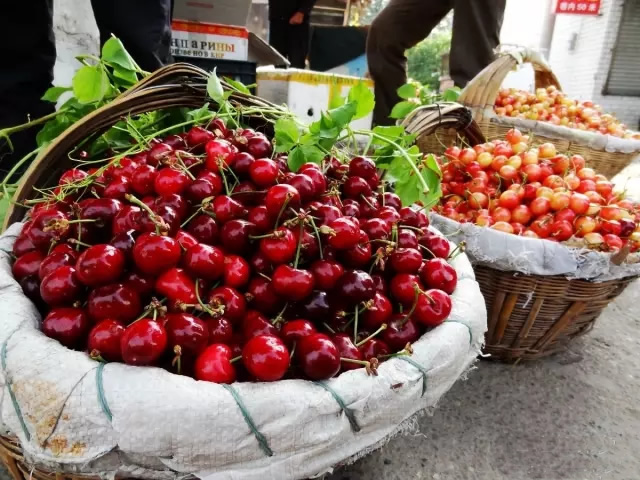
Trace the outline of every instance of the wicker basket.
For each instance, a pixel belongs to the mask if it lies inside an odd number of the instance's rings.
[[[602,310],[626,288],[626,286],[638,277],[629,277],[618,280],[599,282],[567,278],[560,275],[549,276],[531,275],[510,271],[504,271],[476,264],[474,270],[487,306],[488,318],[488,329],[485,339],[484,353],[491,354],[490,359],[511,362],[542,358],[564,350],[572,339],[591,330]],[[478,129],[474,121],[465,123],[462,112],[469,110],[457,104],[422,106],[405,120],[404,125],[408,132],[416,134],[423,154],[431,152],[424,146],[433,143],[437,130],[443,126],[454,131],[452,135],[471,140]],[[449,116],[451,111],[457,111],[460,119],[457,123],[444,123],[440,114],[446,112]],[[628,253],[624,249],[611,260],[618,264],[623,262]]]
[[[534,67],[536,88],[544,88],[552,85],[560,89],[559,82],[544,60],[536,53],[527,49],[517,51],[510,51],[501,55],[492,63],[483,70],[468,84],[459,97],[458,102],[471,109],[474,119],[487,139],[503,138],[509,129],[515,127],[531,133],[535,143],[551,142],[555,144],[558,151],[583,155],[587,164],[598,172],[610,178],[625,168],[640,151],[640,140],[622,139],[598,133],[578,130],[543,122],[496,115],[493,108],[501,86],[507,74],[519,64],[529,63]],[[448,130],[429,137],[423,137],[418,143],[423,152],[443,153],[446,147],[459,143],[455,131]]]

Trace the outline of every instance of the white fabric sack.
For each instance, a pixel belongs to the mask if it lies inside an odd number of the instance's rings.
[[[326,383],[351,411],[360,431],[353,431],[347,416],[331,393],[318,384],[302,380],[289,380],[272,383],[237,383],[232,386],[272,453],[269,457],[251,430],[230,390],[221,385],[193,380],[156,368],[142,368],[113,363],[101,367],[84,352],[70,351],[38,330],[39,314],[12,277],[9,252],[21,225],[15,224],[0,237],[0,349],[2,393],[1,420],[3,434],[18,436],[28,462],[47,470],[95,474],[105,477],[176,478],[191,474],[206,479],[305,479],[331,470],[333,466],[350,461],[378,447],[403,430],[414,414],[432,406],[473,363],[480,351],[487,325],[485,304],[467,257],[460,254],[453,262],[460,280],[453,296],[453,310],[447,322],[424,335],[416,344],[411,359],[427,373],[423,396],[423,373],[413,364],[398,358],[381,363],[378,376],[367,376],[364,369],[346,372]]]
[[[601,252],[584,248],[569,247],[560,243],[510,234],[486,227],[481,227],[471,223],[461,223],[432,212],[430,218],[433,226],[445,234],[451,240],[458,243],[464,240],[466,244],[466,253],[473,264],[478,264],[504,271],[513,271],[526,274],[545,275],[563,275],[568,278],[585,279],[599,282],[640,275],[640,255],[636,253],[629,255],[624,263],[616,265],[611,262],[612,253]]]

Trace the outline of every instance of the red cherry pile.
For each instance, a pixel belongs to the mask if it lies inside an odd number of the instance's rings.
[[[507,233],[562,242],[571,240],[571,244],[607,251],[618,250],[628,243],[631,252],[640,248],[640,209],[638,204],[613,191],[613,183],[586,166],[584,158],[579,155],[568,156],[557,152],[553,144],[545,143],[536,148],[530,147],[526,136],[516,129],[511,129],[504,140],[496,140],[469,148],[449,147],[440,161],[443,172],[442,190],[444,194],[436,212],[461,223],[472,222],[479,226],[487,226]]]
[[[512,88],[508,89],[501,89],[495,103],[494,110],[499,115],[542,121],[575,129],[593,131],[623,138],[640,139],[640,133],[630,130],[613,115],[602,112],[602,108],[590,101],[579,101],[569,98],[554,86],[550,86],[546,88],[539,88],[533,93]]]
[[[249,129],[230,130],[218,119],[206,128],[195,126],[184,134],[155,139],[148,148],[95,169],[64,172],[57,187],[37,204],[14,245],[13,274],[25,292],[43,311],[42,332],[71,349],[86,350],[94,359],[138,365],[154,365],[201,380],[224,383],[242,380],[275,381],[284,378],[327,379],[342,371],[363,367],[373,374],[378,363],[393,356],[411,354],[411,343],[446,319],[452,309],[450,294],[456,289],[457,273],[446,260],[451,254],[448,240],[428,230],[428,217],[418,208],[403,207],[398,196],[383,189],[374,163],[366,157],[353,157],[347,165],[328,157],[322,165],[305,164],[296,172],[290,172],[285,155],[274,155],[268,137]]]

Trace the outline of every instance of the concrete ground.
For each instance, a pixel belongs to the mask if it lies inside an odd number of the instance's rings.
[[[467,480],[628,480],[640,478],[640,355],[640,318],[635,313],[634,302],[640,294],[640,282],[635,282],[601,316],[596,327],[590,334],[575,341],[568,352],[538,362],[513,366],[481,361],[466,381],[459,381],[441,400],[435,413],[420,420],[420,435],[396,438],[380,450],[328,476],[326,480],[383,480],[402,479]]]

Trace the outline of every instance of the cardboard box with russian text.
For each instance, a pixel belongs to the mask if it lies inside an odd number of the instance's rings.
[[[203,58],[246,61],[248,56],[249,33],[246,28],[241,27],[175,20],[172,24],[172,33],[171,54],[180,57]]]

